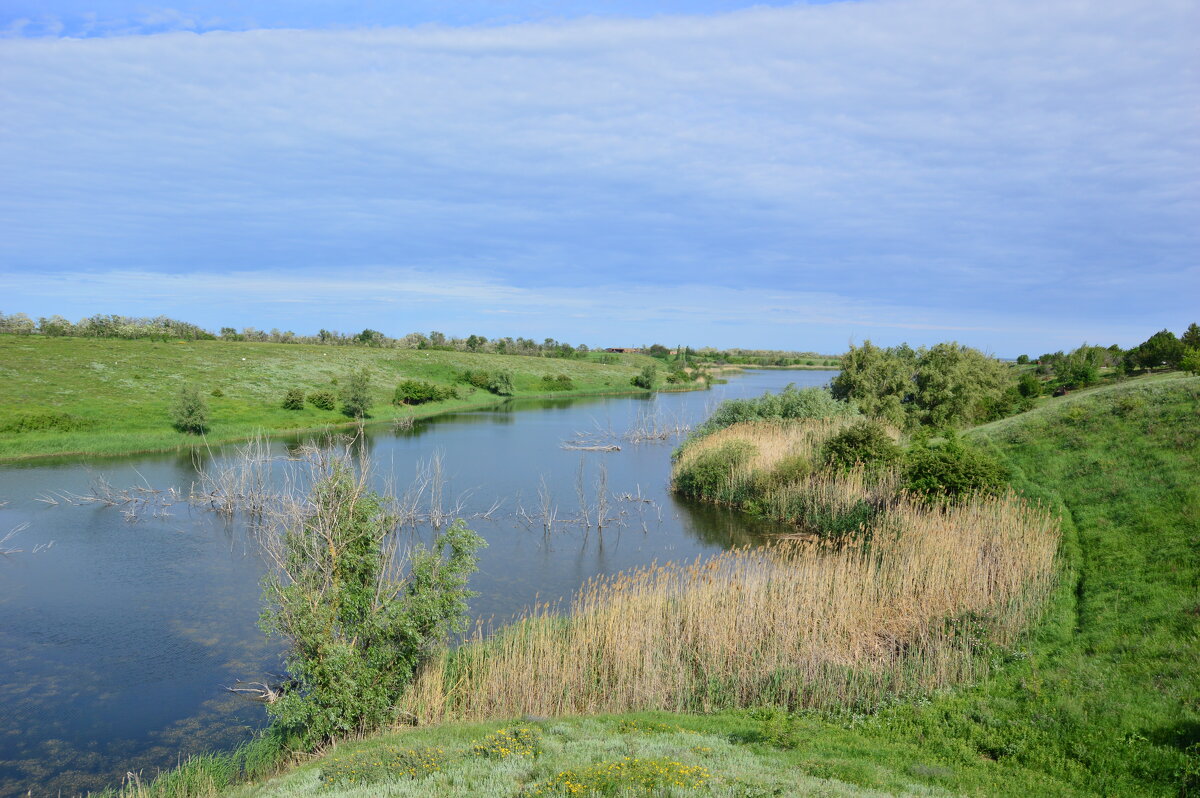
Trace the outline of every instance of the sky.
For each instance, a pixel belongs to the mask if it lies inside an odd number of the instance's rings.
[[[547,337],[595,346],[677,345],[842,351],[851,343],[928,345],[952,339],[1008,358],[1095,343],[1132,346],[1163,327],[1179,333],[1200,315],[1200,9],[1194,0],[1108,1],[884,0],[755,5],[729,0],[402,3],[208,2],[166,8],[139,3],[9,0],[0,11],[0,312],[78,318],[96,313],[172,316],[208,327],[362,330]]]

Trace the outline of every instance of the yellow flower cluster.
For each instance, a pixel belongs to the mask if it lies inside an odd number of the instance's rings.
[[[391,745],[343,757],[334,755],[321,770],[321,784],[328,786],[340,783],[359,784],[398,778],[419,778],[441,770],[445,757],[441,748],[406,749]]]
[[[532,786],[525,794],[532,796],[575,796],[621,794],[653,796],[663,788],[700,789],[713,777],[706,768],[668,760],[625,757],[621,760],[596,764],[577,771],[563,771],[551,779]]]
[[[541,735],[538,729],[522,726],[513,728],[502,728],[472,746],[471,753],[477,756],[496,759],[502,759],[512,756],[526,756],[537,757],[541,752]]]

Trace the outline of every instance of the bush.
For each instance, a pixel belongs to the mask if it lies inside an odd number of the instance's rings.
[[[181,432],[192,434],[203,434],[208,428],[208,408],[198,390],[192,386],[183,386],[172,411],[173,425]]]
[[[695,439],[740,422],[764,419],[806,419],[857,416],[858,412],[854,404],[837,401],[828,390],[816,387],[800,389],[790,384],[778,394],[767,393],[757,398],[728,400],[722,403],[704,424],[697,428],[691,437]]]
[[[651,365],[647,365],[642,369],[641,373],[631,378],[631,385],[647,390],[653,390],[657,379],[657,368]]]
[[[308,395],[308,402],[318,409],[329,411],[335,408],[337,399],[335,394],[329,390],[318,390]]]
[[[364,369],[349,376],[346,385],[341,389],[342,413],[347,416],[360,419],[369,417],[369,409],[371,401],[369,373]]]
[[[732,477],[735,470],[745,465],[753,457],[757,449],[747,441],[734,440],[700,453],[684,468],[675,476],[675,489],[682,494],[698,498],[708,498],[714,500],[729,500],[732,486]]]
[[[573,390],[575,386],[570,377],[564,374],[560,374],[555,377],[548,375],[543,376],[541,382],[541,388],[545,391],[566,391]]]
[[[825,466],[841,471],[848,471],[860,465],[873,472],[888,468],[900,460],[903,453],[879,422],[862,420],[844,429],[825,442],[821,450],[822,461]]]
[[[51,411],[43,411],[24,414],[0,424],[0,433],[59,432],[67,432],[81,430],[93,425],[89,421],[66,413]]]
[[[303,390],[295,388],[291,388],[286,393],[282,405],[283,409],[294,410],[303,410],[305,403],[305,395]]]
[[[366,488],[366,474],[356,476],[348,463],[337,460],[319,473],[308,499],[308,513],[292,522],[279,540],[278,571],[265,582],[264,628],[288,641],[287,670],[296,687],[266,707],[280,728],[297,737],[309,749],[336,738],[375,730],[394,720],[393,708],[428,649],[464,627],[468,600],[467,579],[477,566],[476,551],[486,543],[460,520],[436,535],[431,550],[418,545],[408,556],[408,579],[398,581],[384,546],[395,525],[379,496]]]
[[[771,481],[777,485],[793,484],[802,480],[812,473],[812,463],[802,455],[790,455],[782,458],[775,464],[770,473]]]
[[[1043,391],[1043,383],[1034,373],[1026,372],[1020,376],[1017,386],[1018,391],[1022,397],[1029,398],[1033,398],[1041,395]]]
[[[392,401],[393,405],[417,405],[429,402],[441,401],[458,397],[454,388],[417,380],[406,379],[397,384]]]
[[[212,390],[210,395],[215,398],[219,398],[225,396],[221,388],[217,387]]]
[[[931,503],[955,502],[978,493],[999,493],[1008,482],[1010,476],[1006,467],[986,452],[953,436],[940,445],[934,446],[924,442],[914,445],[905,455],[903,487],[906,491]]]
[[[511,374],[506,371],[499,371],[493,372],[482,370],[466,370],[460,376],[461,380],[473,386],[501,396],[510,396],[514,393]]]

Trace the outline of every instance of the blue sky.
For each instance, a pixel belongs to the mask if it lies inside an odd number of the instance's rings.
[[[1133,345],[1165,326],[1178,332],[1200,316],[1200,11],[1192,0],[1008,3],[967,0],[881,0],[746,7],[736,2],[385,3],[210,3],[176,6],[13,0],[0,19],[0,311],[78,317],[98,312],[179,317],[213,328],[229,325],[313,332],[320,327],[547,337],[599,345],[652,342],[842,351],[849,341],[926,344],[951,338],[1007,356],[1096,343]]]

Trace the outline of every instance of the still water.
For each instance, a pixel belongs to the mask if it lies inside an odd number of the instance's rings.
[[[211,469],[235,454],[232,446],[199,457],[180,453],[0,466],[0,539],[16,528],[0,554],[0,796],[71,795],[117,783],[128,771],[150,776],[191,753],[236,746],[264,724],[264,708],[226,693],[221,686],[282,670],[279,642],[267,640],[257,626],[264,563],[244,525],[149,490],[191,490],[199,465]],[[369,426],[364,440],[376,477],[402,491],[436,456],[447,476],[443,506],[458,505],[488,543],[472,581],[474,616],[506,620],[534,602],[567,598],[588,578],[658,561],[683,560],[762,540],[773,528],[729,512],[678,500],[667,492],[670,452],[680,439],[632,444],[625,434],[650,422],[669,427],[701,421],[721,399],[754,396],[793,382],[801,386],[826,384],[833,371],[750,371],[708,391],[629,397],[514,401],[495,409],[436,417],[408,430]],[[95,494],[102,484],[154,499],[132,515],[126,507],[67,503],[61,496]],[[601,471],[605,476],[610,522],[601,532],[594,527]],[[571,450],[570,442],[618,444],[620,451]],[[274,440],[271,451],[282,456],[302,440]],[[557,519],[549,533],[544,528],[545,495]],[[592,528],[581,522],[580,482]],[[428,540],[428,528],[402,533]]]

